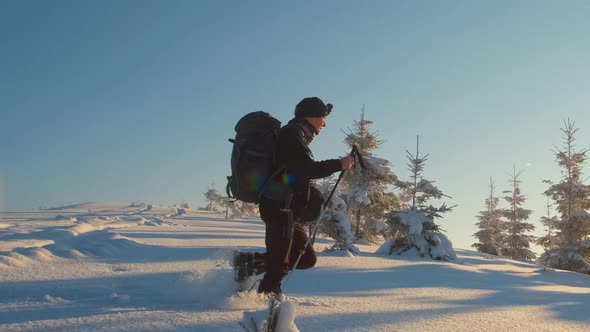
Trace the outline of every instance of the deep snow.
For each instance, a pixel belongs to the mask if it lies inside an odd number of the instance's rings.
[[[256,218],[227,221],[220,214],[144,204],[137,206],[119,203],[87,203],[59,209],[0,214],[0,331],[242,331],[238,324],[245,311],[263,310],[267,305],[253,293],[232,297],[233,275],[227,261],[232,249],[262,250],[264,227]],[[297,327],[303,331],[590,331],[590,317],[586,314],[590,303],[589,276],[563,271],[543,271],[539,266],[455,248],[458,258],[455,262],[438,262],[410,253],[401,257],[375,255],[376,246],[357,245],[362,254],[354,257],[336,252],[321,253],[316,268],[295,273],[288,285],[289,300],[295,305]],[[321,239],[315,243],[318,250],[332,246],[331,239]]]

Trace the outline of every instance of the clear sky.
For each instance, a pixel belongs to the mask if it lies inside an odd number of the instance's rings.
[[[414,150],[416,134],[421,135],[421,150],[431,154],[424,173],[452,198],[446,201],[457,208],[440,222],[456,246],[467,248],[473,241],[475,215],[482,210],[490,175],[495,178],[499,191],[509,189],[507,173],[524,168],[522,188],[535,223],[544,212],[543,179],[559,180],[560,174],[551,149],[560,144],[560,128],[565,118],[577,121],[579,147],[590,147],[590,37],[590,1],[555,1],[173,1],[24,1],[0,1],[0,212],[64,205],[90,201],[146,201],[156,203],[178,203],[184,200],[196,206],[204,206],[202,194],[212,182],[221,191],[225,186],[234,124],[245,112],[267,110],[285,123],[291,118],[295,104],[304,96],[318,96],[336,105],[325,129],[312,145],[317,160],[345,154],[344,133],[359,117],[362,105],[383,143],[375,155],[389,160],[398,176],[407,177],[405,149]]]

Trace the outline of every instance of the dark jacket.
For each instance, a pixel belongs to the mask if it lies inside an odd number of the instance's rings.
[[[294,118],[288,124],[281,128],[277,139],[275,159],[276,166],[285,168],[284,172],[276,179],[282,183],[290,186],[293,190],[294,194],[292,206],[303,206],[307,205],[310,195],[310,180],[313,179],[323,178],[341,170],[341,163],[339,159],[332,159],[321,161],[314,161],[312,153],[308,146],[316,135],[316,129],[308,122],[304,119]]]

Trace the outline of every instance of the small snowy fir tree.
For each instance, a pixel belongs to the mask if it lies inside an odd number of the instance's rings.
[[[225,201],[223,196],[216,190],[212,184],[207,191],[204,194],[207,204],[207,210],[209,211],[216,212],[220,212],[219,208],[225,205],[224,201]]]
[[[502,213],[498,206],[499,202],[499,198],[495,196],[495,185],[493,179],[490,177],[489,190],[489,196],[485,200],[485,210],[479,212],[477,225],[479,229],[474,235],[479,241],[471,246],[480,252],[493,255],[501,255],[502,243],[503,245],[505,234],[505,223],[502,219]]]
[[[590,208],[590,186],[583,183],[582,174],[582,169],[586,160],[586,154],[587,150],[575,151],[575,135],[578,130],[573,122],[568,121],[562,127],[564,148],[556,150],[556,160],[562,169],[562,175],[561,182],[554,184],[550,181],[546,180],[550,187],[545,191],[545,195],[553,201],[559,214],[558,219],[553,225],[555,234],[547,238],[546,249],[540,260],[553,268],[569,270],[583,273],[590,274],[590,217],[587,212]]]
[[[356,167],[346,172],[343,181],[343,186],[348,194],[345,199],[347,203],[349,215],[354,216],[355,226],[355,239],[363,238],[366,242],[376,243],[379,235],[383,233],[386,226],[383,222],[385,212],[400,208],[399,198],[387,189],[397,181],[397,176],[391,171],[388,160],[375,157],[372,152],[384,142],[378,139],[376,133],[370,131],[370,127],[373,122],[365,119],[364,106],[362,107],[360,122],[355,120],[353,130],[345,137],[345,143],[351,148],[356,145],[365,163],[366,169]]]
[[[522,208],[526,200],[526,196],[520,192],[520,182],[519,178],[522,172],[517,172],[515,168],[510,180],[513,190],[503,192],[508,195],[504,197],[509,207],[506,209],[502,210],[502,214],[506,221],[506,235],[502,251],[502,255],[513,259],[531,261],[537,256],[530,250],[530,244],[534,241],[534,237],[525,233],[535,230],[535,225],[526,222],[533,211]]]
[[[346,251],[356,255],[360,253],[360,251],[353,243],[352,224],[346,213],[347,211],[347,207],[345,201],[335,194],[330,200],[320,222],[318,232],[319,232],[328,236],[335,240],[334,244],[328,251]],[[324,197],[327,199],[334,185],[331,177],[322,181],[318,184],[318,188]]]
[[[449,240],[441,231],[440,226],[434,223],[434,218],[441,218],[444,213],[449,212],[452,208],[443,203],[441,207],[435,207],[426,203],[432,199],[440,199],[447,196],[434,185],[432,181],[422,178],[422,172],[428,155],[419,157],[419,140],[418,138],[416,156],[406,150],[409,161],[409,169],[412,175],[410,181],[398,181],[396,185],[411,199],[411,204],[406,210],[388,212],[387,219],[391,238],[378,249],[376,253],[385,254],[400,254],[415,248],[422,257],[427,255],[436,260],[456,260],[456,255]]]

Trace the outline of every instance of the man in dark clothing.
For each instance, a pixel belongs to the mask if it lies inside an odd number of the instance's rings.
[[[339,159],[333,159],[322,161],[314,161],[311,151],[308,146],[326,125],[325,121],[332,109],[332,105],[327,105],[320,99],[316,97],[310,97],[302,100],[295,108],[295,118],[281,129],[278,136],[276,146],[276,166],[285,168],[276,180],[292,188],[293,196],[291,203],[292,221],[283,201],[270,199],[263,196],[260,201],[260,215],[266,226],[265,241],[267,252],[263,254],[250,254],[250,259],[255,261],[257,267],[256,272],[260,273],[265,270],[265,274],[258,288],[258,293],[280,293],[282,280],[294,266],[298,256],[303,253],[297,269],[307,269],[313,267],[318,259],[312,245],[305,247],[308,237],[303,225],[318,217],[323,203],[323,198],[317,189],[310,185],[310,180],[326,177],[336,172],[346,169],[350,169],[354,164],[354,158],[349,156]]]

